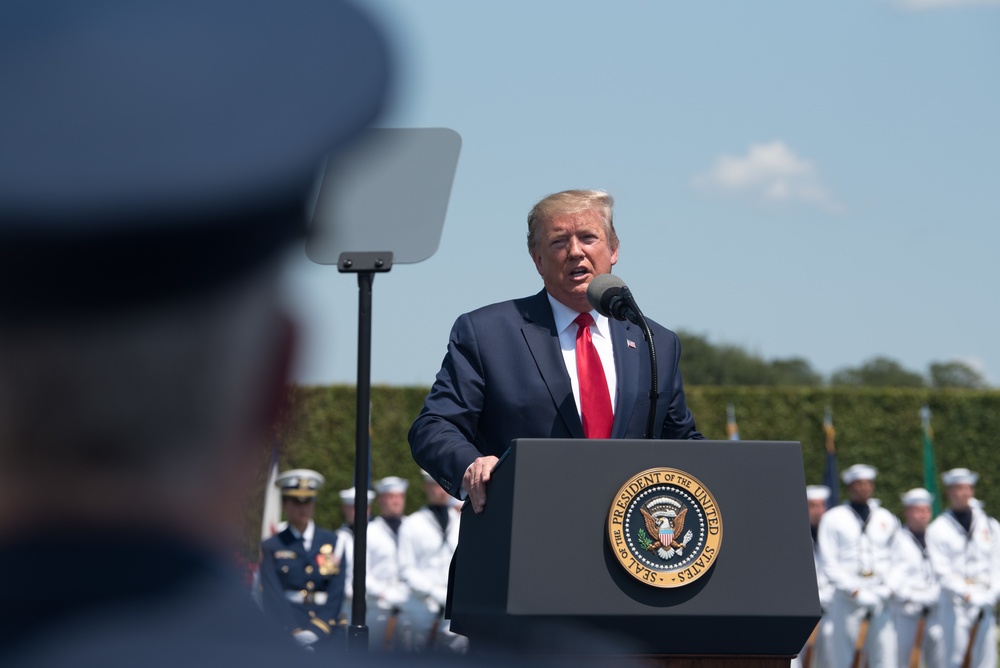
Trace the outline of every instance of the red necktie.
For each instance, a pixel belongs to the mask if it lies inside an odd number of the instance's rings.
[[[590,328],[594,321],[590,313],[582,313],[574,321],[578,326],[575,352],[579,385],[581,413],[584,433],[587,438],[610,438],[614,416],[608,386],[601,359],[592,340]]]

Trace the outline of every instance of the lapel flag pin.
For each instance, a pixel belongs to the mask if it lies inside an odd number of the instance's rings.
[[[627,339],[627,346],[630,348],[636,348],[636,345],[634,341]]]

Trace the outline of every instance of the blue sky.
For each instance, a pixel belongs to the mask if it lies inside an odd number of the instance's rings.
[[[459,314],[492,302],[532,294],[542,287],[525,246],[526,213],[541,196],[567,188],[603,188],[614,195],[621,254],[615,272],[629,285],[646,315],[668,327],[704,334],[713,342],[735,344],[766,358],[805,357],[823,375],[883,354],[920,373],[933,361],[962,359],[1000,385],[1000,2],[958,0],[842,0],[824,4],[789,0],[692,2],[667,1],[517,0],[495,3],[460,0],[368,0],[396,45],[399,77],[384,127],[450,127],[464,138],[440,249],[424,263],[397,266],[374,279],[372,379],[375,384],[430,385],[441,363],[451,325]],[[299,248],[290,259],[290,293],[303,330],[296,379],[303,384],[355,383],[358,295],[356,277],[309,261]]]

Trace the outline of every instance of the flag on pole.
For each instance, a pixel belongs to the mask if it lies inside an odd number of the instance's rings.
[[[727,430],[728,440],[740,440],[738,425],[736,421],[734,404],[730,403],[727,406]]]
[[[835,431],[832,419],[832,410],[829,406],[825,408],[823,424],[823,428],[825,435],[825,441],[826,457],[823,478],[823,484],[830,489],[830,495],[827,500],[827,509],[839,504],[839,489],[838,470],[835,447]]]
[[[281,494],[275,483],[279,473],[278,452],[276,441],[272,450],[271,460],[268,478],[264,492],[264,506],[261,527],[261,539],[265,540],[277,533],[281,518]]]
[[[923,456],[924,486],[932,496],[932,509],[934,518],[940,514],[942,505],[937,483],[936,467],[933,446],[933,431],[930,423],[931,411],[926,405],[919,410],[922,426]]]

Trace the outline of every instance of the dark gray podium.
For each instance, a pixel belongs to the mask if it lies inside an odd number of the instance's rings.
[[[799,442],[521,439],[515,442],[495,470],[489,484],[486,510],[478,515],[465,505],[453,580],[452,629],[469,637],[472,651],[591,656],[670,658],[669,665],[783,666],[801,650],[820,615]],[[722,522],[721,544],[712,566],[692,583],[672,588],[651,587],[629,574],[611,550],[607,527],[609,511],[623,484],[641,471],[662,467],[679,469],[698,479],[713,494]]]

